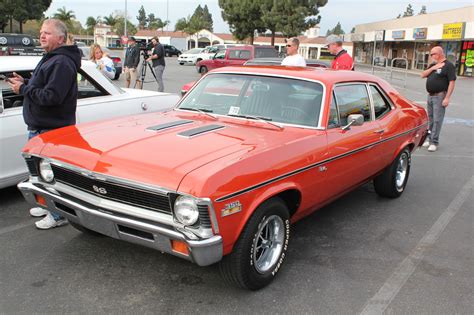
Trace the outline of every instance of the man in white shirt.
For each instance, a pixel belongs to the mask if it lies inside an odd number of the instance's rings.
[[[299,54],[298,55],[299,42],[298,38],[294,37],[287,40],[286,51],[287,49],[287,57],[283,59],[281,65],[286,66],[297,66],[306,67],[306,63],[303,57]]]

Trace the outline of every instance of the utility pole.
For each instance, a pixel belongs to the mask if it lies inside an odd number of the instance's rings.
[[[128,37],[127,34],[127,0],[125,0],[125,9],[124,24],[124,36],[127,37]],[[128,45],[128,40],[127,42],[127,47]]]

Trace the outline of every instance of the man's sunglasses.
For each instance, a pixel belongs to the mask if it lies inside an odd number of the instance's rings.
[[[286,47],[292,47],[292,45],[287,44]]]

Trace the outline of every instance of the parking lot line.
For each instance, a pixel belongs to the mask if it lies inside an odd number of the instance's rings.
[[[2,228],[0,228],[0,235],[14,231],[28,226],[32,226],[32,222],[23,222],[14,225]]]
[[[396,296],[400,290],[413,273],[418,265],[423,259],[427,251],[430,250],[446,227],[457,213],[472,192],[474,181],[473,175],[468,182],[464,185],[460,191],[449,205],[443,212],[438,219],[410,253],[400,264],[391,275],[379,290],[365,305],[360,315],[377,314],[382,314]]]

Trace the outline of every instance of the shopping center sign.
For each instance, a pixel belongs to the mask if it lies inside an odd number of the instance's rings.
[[[459,22],[461,23],[456,23],[444,24],[443,27],[443,32],[442,39],[461,39],[463,38],[464,28],[465,23],[463,22]]]
[[[427,34],[428,30],[427,28],[415,28],[413,31],[413,39],[425,39],[427,38]]]

